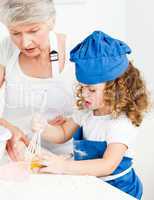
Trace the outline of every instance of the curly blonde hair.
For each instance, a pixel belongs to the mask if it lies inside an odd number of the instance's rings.
[[[133,66],[131,62],[129,62],[129,65],[127,69],[123,75],[116,79],[115,80],[106,82],[104,91],[103,96],[103,100],[105,105],[110,106],[112,114],[113,117],[116,118],[122,114],[125,114],[131,121],[135,126],[140,126],[141,123],[143,119],[143,115],[148,109],[150,104],[149,101],[148,93],[144,82],[141,76],[141,74],[139,70]],[[78,85],[77,87],[76,94],[77,99],[76,103],[78,108],[80,109],[84,109],[83,105],[84,99],[82,96],[82,90],[83,86],[82,85]]]

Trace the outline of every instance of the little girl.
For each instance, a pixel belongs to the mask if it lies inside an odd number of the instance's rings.
[[[127,193],[141,200],[142,192],[142,184],[135,172],[133,168],[133,149],[137,134],[140,125],[143,119],[143,113],[148,109],[148,98],[145,86],[140,74],[139,70],[134,67],[125,55],[131,53],[131,49],[122,41],[115,39],[100,31],[95,31],[71,51],[71,61],[75,62],[76,77],[79,82],[79,86],[77,89],[77,105],[79,109],[75,111],[71,118],[67,119],[62,125],[54,126],[47,124],[41,116],[34,118],[32,127],[35,132],[46,125],[43,133],[43,137],[48,140],[55,143],[63,143],[74,137],[74,160],[64,159],[62,156],[54,155],[50,157],[46,155],[42,156],[41,165],[47,165],[39,170],[41,172],[64,174],[89,175],[96,176]]]

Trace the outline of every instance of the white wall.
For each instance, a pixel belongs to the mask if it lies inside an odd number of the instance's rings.
[[[126,13],[127,19],[126,23],[127,31],[126,29],[128,43],[129,43],[133,50],[133,57],[137,66],[143,71],[143,74],[150,90],[153,100],[154,94],[154,37],[154,14],[153,10],[154,6],[154,2],[151,0],[147,1],[145,0],[139,1],[141,0],[127,0],[127,6],[126,4],[127,11],[127,15]],[[154,158],[153,160],[154,154],[154,112],[148,114],[141,128],[140,133],[140,138],[138,139],[137,154],[137,159],[136,166],[141,177],[144,183],[144,195],[143,200],[154,200]]]
[[[76,42],[84,37],[91,32],[95,30],[102,30],[112,34],[123,39],[125,38],[126,22],[125,24],[126,19],[125,16],[126,10],[125,5],[125,1],[121,0],[89,0],[85,0],[86,2],[85,4],[65,5],[58,5],[56,6],[57,12],[57,21],[55,29],[62,32],[67,33],[69,34],[72,39],[73,37],[73,43],[77,43]]]

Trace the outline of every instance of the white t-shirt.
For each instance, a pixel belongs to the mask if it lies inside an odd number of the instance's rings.
[[[90,111],[75,111],[72,116],[73,119],[76,124],[83,127],[83,135],[84,139],[96,141],[105,141],[108,143],[106,144],[115,143],[120,143],[125,144],[128,148],[125,154],[125,156],[131,157],[131,159],[134,155],[134,148],[136,137],[138,132],[138,128],[134,126],[128,118],[123,115],[119,116],[117,119],[113,119],[110,115],[98,116],[94,116],[92,112]]]
[[[34,78],[27,75],[23,72],[20,66],[19,61],[19,56],[20,52],[18,48],[14,45],[9,36],[8,36],[0,42],[0,64],[5,67],[5,89],[4,106],[3,117],[24,131],[26,135],[31,135],[31,120],[33,112],[43,111],[45,116],[49,119],[56,117],[58,115],[68,115],[72,113],[74,100],[73,95],[73,90],[75,82],[74,69],[74,65],[69,60],[70,44],[66,40],[66,57],[65,66],[62,72],[60,72],[58,62],[52,62],[52,77],[44,79],[42,78]],[[50,32],[49,35],[50,46],[50,50],[54,50],[58,51],[58,47],[56,34],[54,32]],[[41,103],[45,100],[45,104]],[[58,145],[62,147],[64,145]]]
[[[1,40],[0,45],[0,64],[4,66],[5,68],[7,64],[9,58],[11,58],[13,54],[15,49],[16,49],[15,45],[11,42],[10,37],[7,35]]]

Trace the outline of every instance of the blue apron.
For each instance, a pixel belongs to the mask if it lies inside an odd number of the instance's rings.
[[[74,156],[74,160],[86,160],[93,159],[102,158],[105,151],[107,147],[107,145],[106,141],[94,141],[86,140],[83,138],[83,134],[82,127],[76,131],[76,132],[73,137],[73,144]],[[143,189],[142,184],[140,180],[136,174],[133,168],[128,172],[128,173],[120,177],[113,180],[107,181],[108,183],[131,195],[140,200],[142,195]],[[116,169],[111,175],[115,175],[120,173],[132,166],[132,159],[127,157],[123,157],[123,158],[119,165]]]

